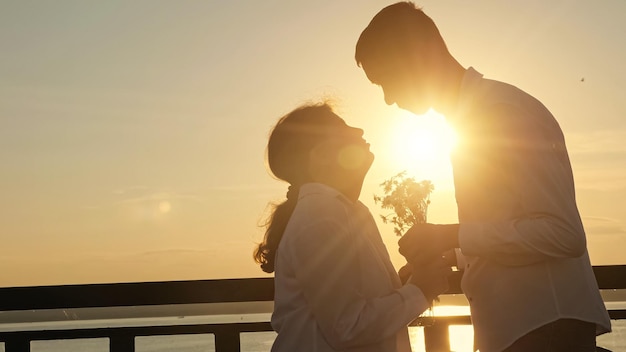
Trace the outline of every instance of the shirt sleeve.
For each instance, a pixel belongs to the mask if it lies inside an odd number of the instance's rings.
[[[335,349],[340,350],[375,343],[394,335],[430,306],[419,289],[411,283],[380,297],[365,297],[360,289],[360,280],[367,280],[367,273],[359,265],[358,248],[354,242],[346,221],[326,218],[315,222],[301,229],[297,237],[292,243],[294,269],[298,282],[301,286],[312,313],[328,343]]]
[[[456,261],[456,266],[458,270],[464,270],[464,269],[467,265],[467,260],[465,256],[462,252],[460,248],[454,248],[454,250]]]
[[[547,260],[578,257],[586,252],[586,238],[575,200],[573,176],[562,133],[556,122],[547,110],[539,112],[545,114],[542,119],[536,119],[514,107],[502,105],[490,113],[506,116],[506,121],[513,121],[503,132],[505,144],[492,146],[498,153],[509,178],[516,209],[512,219],[498,222],[479,222],[461,223],[459,233],[460,246],[464,255],[485,257],[505,265],[527,265]]]

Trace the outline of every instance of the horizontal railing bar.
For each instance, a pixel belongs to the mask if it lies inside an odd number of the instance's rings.
[[[274,295],[273,278],[251,278],[245,279],[205,280],[131,283],[99,284],[23,287],[0,288],[0,311],[110,307],[164,305],[210,303],[272,301]],[[594,270],[600,289],[626,289],[626,265],[595,266]],[[462,272],[455,272],[450,277],[450,288],[447,293],[452,294],[462,293],[460,286]]]
[[[17,336],[31,340],[68,339],[91,338],[100,338],[112,336],[119,334],[138,336],[149,336],[218,333],[226,330],[240,333],[255,332],[269,332],[273,331],[270,322],[240,322],[238,323],[198,324],[147,326],[116,327],[98,328],[58,329],[0,332],[0,341],[10,339]],[[433,318],[433,324],[440,325],[471,325],[471,320],[470,316],[459,315],[461,316],[437,316]],[[419,320],[415,320],[410,326],[419,326]]]
[[[626,319],[626,309],[609,309],[608,312],[611,319],[616,320]]]
[[[200,324],[156,326],[144,326],[97,328],[46,330],[0,332],[0,340],[11,346],[10,351],[24,351],[31,341],[60,340],[91,338],[106,338],[115,339],[120,337],[133,339],[137,337],[167,335],[210,334],[214,334],[216,341],[220,339],[225,346],[229,345],[234,335],[239,341],[239,334],[250,332],[273,332],[270,322],[238,322],[236,323]],[[424,331],[433,346],[449,339],[446,327],[453,325],[471,325],[471,317],[466,315],[458,316],[435,316]],[[626,309],[609,310],[612,319],[626,319]],[[418,319],[410,325],[417,326]],[[217,349],[222,352],[225,349]],[[23,347],[19,347],[26,343]]]
[[[611,266],[593,266],[594,273],[600,289],[626,289],[626,265],[615,265]]]
[[[272,278],[240,279],[102,284],[0,288],[0,311],[21,311],[25,310],[141,306],[250,302],[264,302],[273,301],[274,290]],[[250,332],[273,332],[270,321],[204,324],[191,324],[148,326],[129,326],[71,329],[14,331],[0,332],[0,341],[4,341],[7,352],[30,350],[30,341],[58,340],[92,338],[109,338],[111,342],[111,351],[135,351],[134,341],[136,337],[167,335],[210,334],[215,335],[215,343],[217,351],[236,350],[240,345],[240,334]],[[423,322],[426,345],[429,349],[446,347],[449,341],[448,327],[452,325],[471,325],[471,317],[467,315],[449,316],[426,317],[415,321],[410,325],[419,326]],[[597,266],[593,267],[600,290],[626,289],[626,264],[615,266]],[[460,285],[463,272],[455,272],[450,277],[448,294],[457,294],[462,293]],[[608,311],[611,319],[626,319],[626,309],[612,309]]]
[[[433,317],[433,324],[438,325],[442,324],[449,325],[471,325],[471,317],[468,315],[461,315],[457,316],[437,316]],[[418,318],[411,323],[410,326],[419,326],[420,319]]]
[[[16,338],[34,340],[67,339],[92,338],[103,338],[117,335],[118,334],[138,336],[180,335],[191,334],[213,334],[228,331],[235,331],[239,333],[254,332],[269,332],[273,331],[270,322],[245,322],[240,323],[198,324],[128,327],[94,328],[72,329],[44,330],[0,332],[0,341],[3,341]],[[458,316],[439,316],[433,317],[432,325],[471,325],[471,318],[467,315],[460,315]],[[615,310],[609,310],[610,319],[626,319],[626,309],[619,309]],[[409,324],[412,326],[419,326],[419,319]]]
[[[0,332],[0,341],[12,340],[18,338],[32,341],[41,340],[56,340],[92,338],[105,338],[120,335],[129,335],[137,337],[146,336],[177,335],[202,334],[217,334],[227,332],[247,333],[248,332],[269,332],[273,331],[270,322],[246,322],[244,323],[197,324],[189,325],[147,326],[135,327],[88,328],[76,329],[42,330],[22,331]]]
[[[250,279],[235,279],[131,283],[74,285],[0,288],[0,311],[48,309],[112,307],[212,303],[267,301],[273,301],[273,278],[252,278]]]

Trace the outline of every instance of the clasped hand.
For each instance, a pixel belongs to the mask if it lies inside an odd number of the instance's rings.
[[[458,225],[449,225],[419,224],[414,226],[399,240],[400,252],[407,260],[408,264],[399,270],[399,274],[403,282],[408,281],[421,289],[428,301],[432,301],[439,295],[448,290],[448,277],[452,272],[450,262],[445,259],[443,255],[444,252],[450,252],[452,248],[458,247]]]
[[[407,282],[416,286],[422,291],[428,302],[432,302],[439,295],[447,291],[449,287],[448,281],[448,277],[452,272],[451,268],[441,259],[423,266],[417,266],[409,263],[402,267],[399,272],[400,277],[403,283]]]
[[[458,247],[458,224],[432,224],[427,223],[423,224],[417,224],[410,228],[399,241],[399,252],[406,258],[408,263],[420,266],[437,261],[442,258],[444,253]]]

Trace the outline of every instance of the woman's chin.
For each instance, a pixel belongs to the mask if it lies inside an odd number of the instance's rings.
[[[369,149],[364,148],[353,145],[343,149],[338,155],[338,162],[343,168],[348,170],[355,169],[361,169],[365,168],[369,169],[373,161],[374,157],[373,153]]]

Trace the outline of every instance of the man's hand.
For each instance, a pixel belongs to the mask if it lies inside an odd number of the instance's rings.
[[[432,302],[437,296],[449,290],[448,277],[452,272],[451,268],[446,264],[442,258],[422,266],[418,266],[412,265],[412,274],[409,280],[410,283],[415,285],[422,291],[428,302]]]
[[[458,235],[459,224],[448,224],[442,225],[425,223],[427,224],[417,224],[410,228],[406,233],[399,241],[399,251],[407,260],[411,264],[420,266],[441,259],[443,253],[459,246]]]

